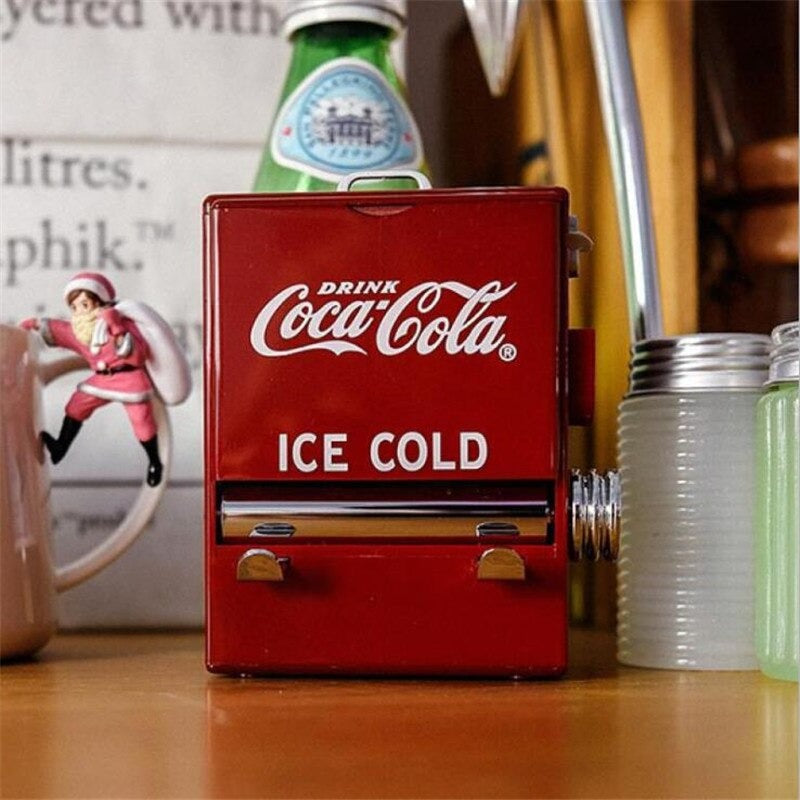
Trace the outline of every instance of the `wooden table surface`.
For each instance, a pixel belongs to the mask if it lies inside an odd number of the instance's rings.
[[[797,685],[767,679],[758,673],[695,673],[618,668],[613,659],[613,636],[603,633],[575,631],[570,673],[564,680],[544,682],[272,679],[242,680],[209,675],[204,671],[200,633],[60,635],[33,662],[5,665],[0,673],[2,720],[0,787],[4,798],[328,797],[335,798],[710,797],[797,797]]]

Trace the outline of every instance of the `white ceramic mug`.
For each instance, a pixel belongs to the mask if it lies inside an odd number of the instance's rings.
[[[37,337],[19,328],[0,325],[0,659],[30,655],[48,641],[56,628],[55,595],[84,581],[109,564],[125,550],[145,528],[165,488],[171,453],[171,434],[168,415],[159,400],[153,400],[165,478],[154,488],[144,483],[132,507],[116,529],[96,548],[67,565],[55,567],[51,561],[50,544],[51,522],[49,465],[40,438],[43,429],[42,388],[62,374],[86,368],[85,361],[74,356],[47,363],[39,361],[41,345]]]

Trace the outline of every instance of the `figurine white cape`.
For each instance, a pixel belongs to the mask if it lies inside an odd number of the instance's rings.
[[[166,405],[177,405],[185,401],[191,391],[192,385],[190,367],[187,358],[172,329],[159,313],[144,302],[124,299],[116,303],[114,307],[123,316],[134,322],[148,346],[150,353],[146,365],[147,372],[158,394]]]

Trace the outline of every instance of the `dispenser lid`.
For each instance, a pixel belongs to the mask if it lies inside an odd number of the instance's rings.
[[[760,388],[767,378],[769,367],[770,338],[764,335],[736,333],[700,333],[695,334],[636,342],[631,349],[629,396],[642,394],[689,391],[750,390]]]

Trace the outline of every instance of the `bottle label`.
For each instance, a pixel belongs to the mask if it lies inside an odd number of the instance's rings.
[[[308,75],[286,100],[279,111],[271,140],[271,154],[276,163],[334,183],[343,176],[354,171],[390,168],[419,168],[422,158],[419,133],[408,106],[379,70],[367,62],[353,58],[339,58],[327,62]]]

